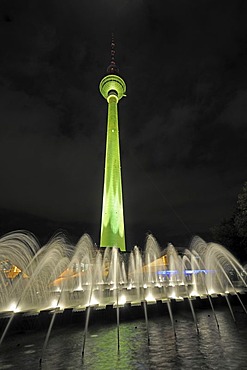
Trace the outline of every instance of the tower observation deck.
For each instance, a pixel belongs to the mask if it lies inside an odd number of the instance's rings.
[[[123,209],[122,183],[121,174],[120,149],[118,119],[118,103],[121,98],[125,96],[126,89],[126,85],[123,79],[118,74],[118,69],[115,62],[115,43],[112,36],[111,49],[111,62],[107,70],[107,75],[101,80],[99,88],[101,93],[108,103],[107,126],[106,145],[105,160],[104,177],[103,198],[100,243],[100,247],[117,247],[122,251],[126,251],[125,240],[124,214]]]

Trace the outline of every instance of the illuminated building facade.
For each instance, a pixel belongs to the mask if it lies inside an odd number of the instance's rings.
[[[100,247],[111,247],[116,246],[122,251],[126,251],[125,242],[124,214],[123,209],[122,183],[121,174],[120,151],[118,120],[118,103],[121,98],[125,96],[126,89],[126,85],[123,79],[118,74],[119,71],[115,62],[115,45],[114,40],[112,37],[111,50],[111,62],[107,70],[107,75],[101,80],[99,88],[101,93],[108,103],[107,128],[104,177],[103,200],[101,226]]]

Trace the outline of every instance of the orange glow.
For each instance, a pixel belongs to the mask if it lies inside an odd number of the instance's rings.
[[[143,272],[147,272],[151,270],[151,272],[155,272],[158,269],[164,269],[164,267],[168,266],[168,262],[167,255],[165,255],[155,260],[149,264],[144,266],[143,267]]]
[[[6,277],[6,278],[11,279],[15,279],[22,271],[17,266],[10,264],[8,260],[3,260],[5,261],[1,261],[0,269],[3,271]],[[26,274],[22,274],[23,277],[26,278],[27,278],[27,276]],[[6,265],[3,267],[1,266]]]

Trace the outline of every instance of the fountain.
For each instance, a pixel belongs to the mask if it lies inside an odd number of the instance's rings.
[[[171,243],[162,251],[153,235],[149,235],[146,240],[145,250],[141,251],[136,245],[130,253],[121,253],[118,248],[97,248],[88,235],[83,235],[76,245],[72,245],[61,233],[56,235],[45,245],[41,247],[32,233],[24,232],[12,232],[0,238],[0,322],[3,318],[8,323],[4,326],[0,339],[1,345],[17,313],[26,317],[37,316],[44,312],[51,312],[50,321],[44,342],[40,359],[41,367],[56,316],[64,312],[68,309],[74,312],[85,311],[85,322],[81,354],[84,356],[91,310],[103,310],[109,307],[116,310],[117,336],[117,348],[120,352],[120,308],[138,306],[142,309],[146,324],[147,342],[150,346],[148,306],[158,303],[166,304],[175,338],[177,337],[172,308],[174,302],[188,301],[197,332],[199,333],[198,323],[193,304],[193,300],[201,298],[209,301],[218,329],[219,325],[211,297],[224,296],[234,321],[235,319],[229,296],[234,295],[240,303],[245,313],[247,312],[240,295],[247,290],[247,272],[230,252],[220,245],[213,243],[207,243],[199,237],[194,237],[188,249],[184,249],[180,254]]]
[[[194,237],[189,248],[184,250],[183,254],[179,254],[174,246],[170,244],[162,251],[154,237],[150,234],[147,238],[145,250],[143,254],[136,245],[130,253],[122,253],[116,248],[97,249],[88,235],[84,234],[75,246],[71,245],[62,234],[58,234],[50,240],[48,244],[42,247],[31,233],[23,232],[14,232],[3,236],[0,240],[1,265],[0,270],[0,312],[5,315],[15,312],[38,312],[45,310],[72,308],[74,310],[84,310],[88,307],[104,308],[108,305],[121,306],[127,303],[138,304],[142,302],[153,303],[158,300],[169,303],[171,300],[180,301],[187,299],[191,300],[196,297],[205,298],[219,296],[236,295],[241,303],[240,294],[244,292],[247,286],[246,271],[231,253],[219,244],[204,242],[200,237]]]

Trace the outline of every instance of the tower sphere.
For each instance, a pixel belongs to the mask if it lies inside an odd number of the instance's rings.
[[[126,85],[123,79],[117,75],[113,74],[109,74],[111,75],[107,75],[101,80],[99,88],[101,93],[106,100],[108,100],[109,96],[113,95],[117,97],[119,101],[122,97],[126,96]]]

